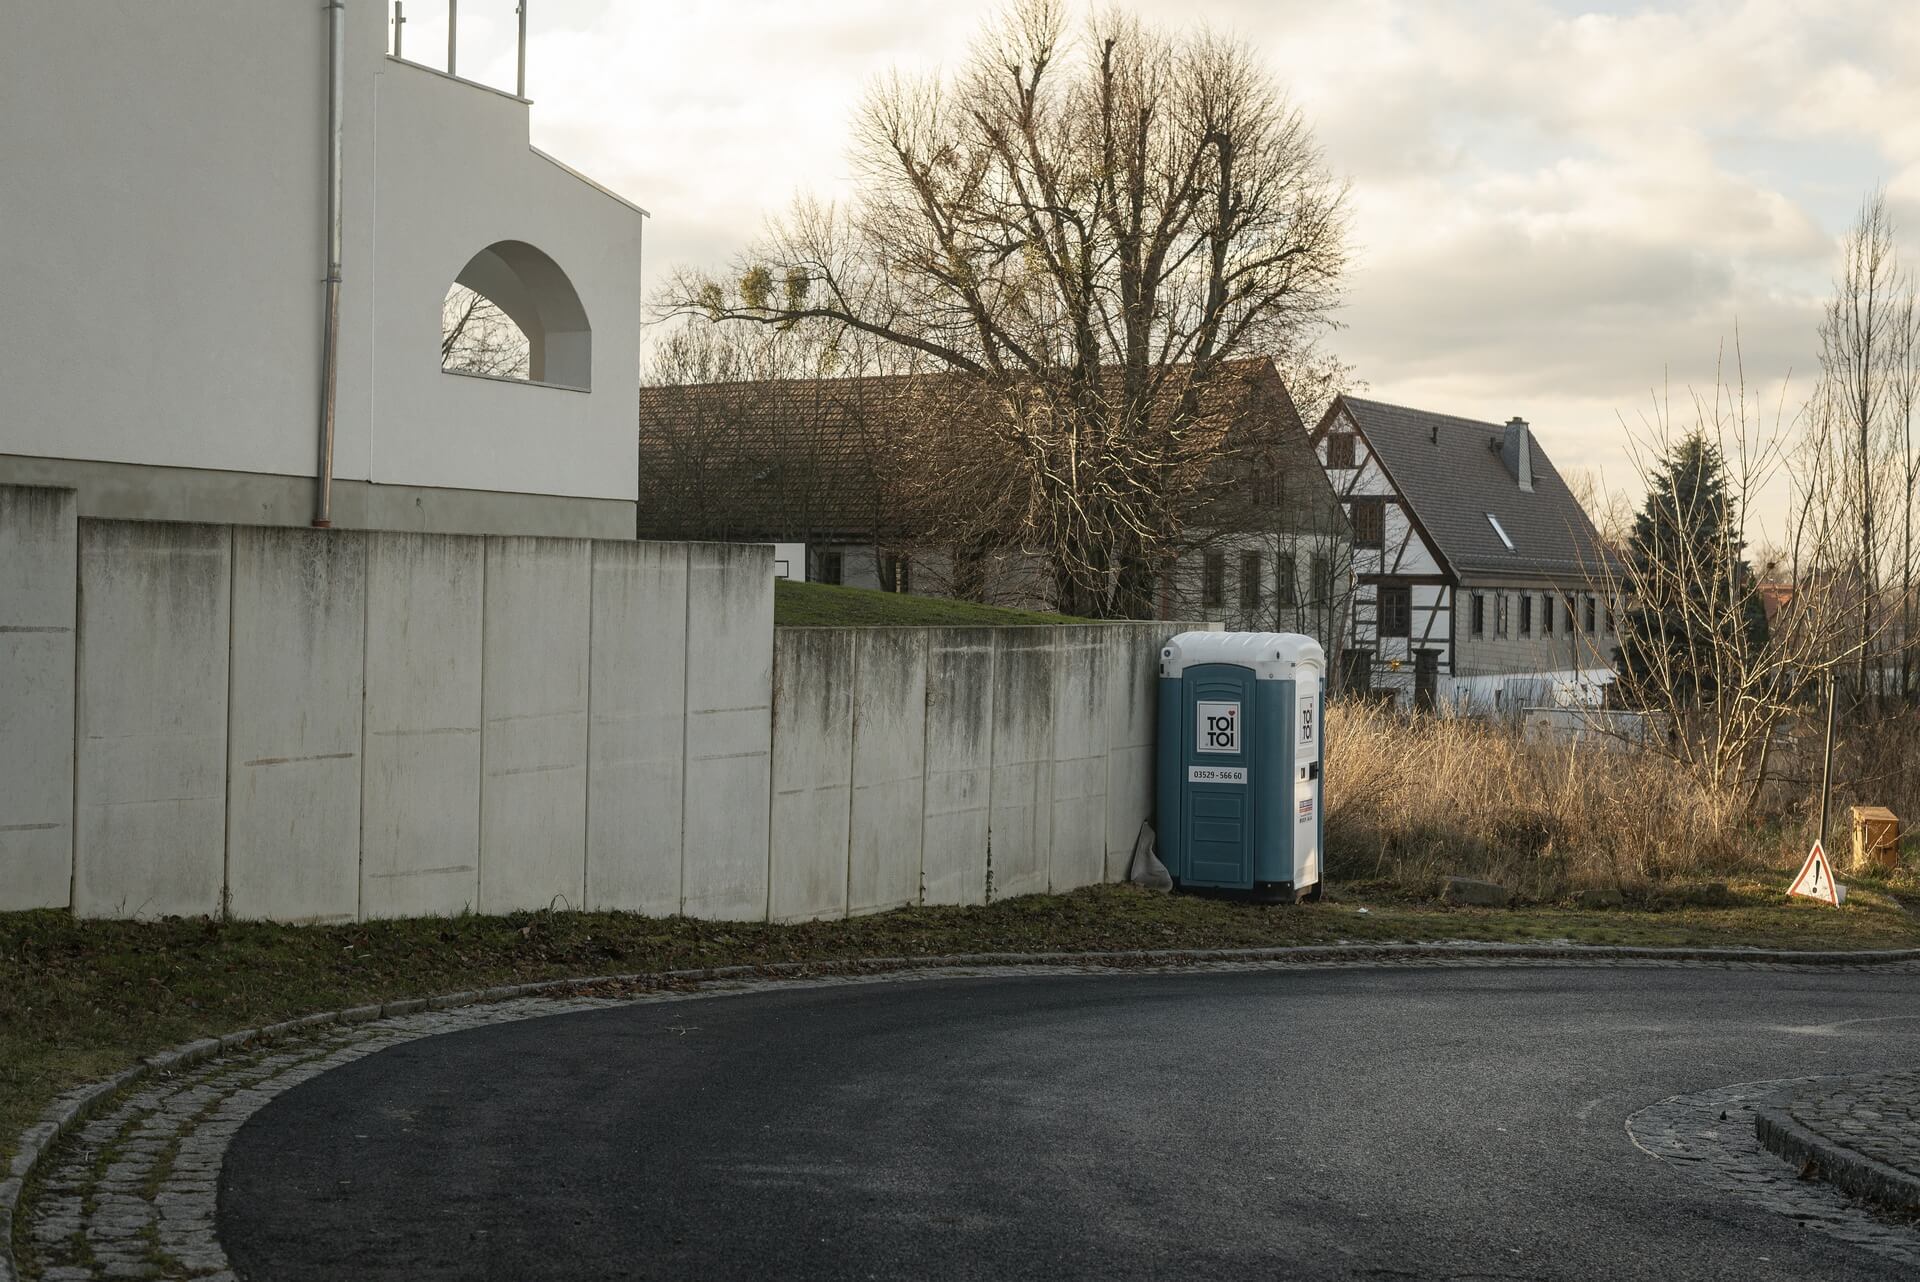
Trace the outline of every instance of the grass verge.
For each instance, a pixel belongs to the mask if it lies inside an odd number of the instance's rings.
[[[1694,906],[1678,891],[1619,910],[1581,911],[1547,905],[1497,910],[1445,909],[1377,885],[1342,886],[1322,904],[1273,907],[1104,886],[1060,896],[1028,896],[977,908],[915,908],[844,920],[795,925],[708,922],[606,913],[546,913],[309,927],[203,920],[144,922],[80,921],[63,912],[0,914],[0,1165],[10,1158],[14,1141],[60,1090],[114,1073],[140,1057],[180,1043],[310,1013],[379,1001],[540,979],[726,965],[1009,951],[1257,947],[1346,942],[1466,940],[1684,946],[1759,946],[1808,949],[1920,946],[1920,922],[1885,888],[1855,883],[1844,911],[1784,900],[1777,885],[1735,884],[1724,907]]]
[[[1079,623],[1085,621],[1062,615],[1017,610],[948,599],[777,579],[775,585],[775,626],[1038,626]]]

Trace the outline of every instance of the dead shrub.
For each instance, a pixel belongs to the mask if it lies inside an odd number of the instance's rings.
[[[1498,881],[1528,900],[1556,899],[1579,889],[1613,887],[1641,894],[1670,883],[1779,872],[1794,859],[1804,823],[1798,799],[1779,796],[1787,811],[1770,817],[1750,810],[1743,798],[1715,794],[1661,756],[1608,745],[1526,741],[1504,723],[1398,714],[1375,705],[1346,701],[1330,707],[1326,724],[1328,872],[1336,878],[1383,879],[1424,891],[1446,874]]]

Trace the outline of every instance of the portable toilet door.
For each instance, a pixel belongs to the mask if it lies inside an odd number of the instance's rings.
[[[1255,808],[1249,780],[1258,773],[1253,768],[1259,719],[1253,669],[1239,665],[1213,662],[1186,670],[1183,694],[1188,770],[1180,823],[1186,881],[1196,885],[1252,889]]]

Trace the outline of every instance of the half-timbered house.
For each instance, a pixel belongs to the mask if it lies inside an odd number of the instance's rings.
[[[1354,599],[1345,654],[1345,688],[1370,689],[1421,707],[1481,712],[1533,703],[1596,702],[1612,675],[1614,611],[1600,589],[1602,546],[1588,518],[1526,424],[1517,417],[1502,426],[1344,395],[1333,402],[1313,433],[1313,444],[1347,513],[1353,536]]]

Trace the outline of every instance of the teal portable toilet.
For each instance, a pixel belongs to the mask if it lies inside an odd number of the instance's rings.
[[[1158,686],[1157,837],[1162,859],[1178,887],[1241,890],[1275,902],[1321,897],[1324,828],[1322,734],[1325,661],[1322,647],[1309,636],[1281,633],[1186,632],[1174,637],[1163,646]]]

